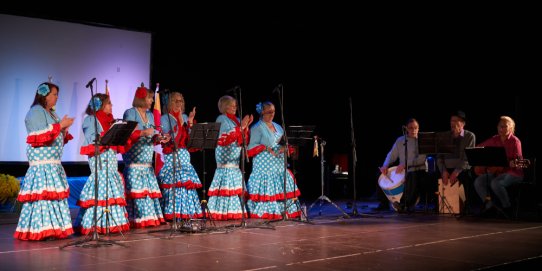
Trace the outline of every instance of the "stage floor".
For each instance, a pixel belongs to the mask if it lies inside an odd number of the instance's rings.
[[[170,225],[129,231],[123,235],[101,236],[101,240],[114,240],[127,247],[118,245],[95,247],[69,246],[59,250],[59,247],[86,238],[82,236],[75,236],[62,240],[31,242],[15,240],[12,236],[17,220],[15,216],[3,213],[0,222],[0,270],[161,270],[377,270],[519,270],[539,270],[542,265],[542,221],[538,218],[527,221],[470,217],[456,218],[449,215],[429,213],[398,214],[390,211],[377,213],[370,211],[377,203],[358,202],[358,210],[363,216],[344,218],[339,210],[327,203],[321,207],[317,205],[310,210],[309,220],[312,224],[295,221],[283,221],[271,223],[274,229],[254,228],[249,226],[267,226],[259,220],[247,220],[247,227],[239,227],[240,221],[218,222],[215,228],[206,223],[208,231],[172,231]],[[346,213],[351,213],[344,202],[336,202]],[[92,241],[84,244],[91,245],[99,242]]]

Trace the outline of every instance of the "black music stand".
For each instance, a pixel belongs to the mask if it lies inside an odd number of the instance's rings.
[[[418,132],[418,153],[420,154],[435,155],[453,153],[455,148],[453,143],[453,139],[451,133],[447,132]],[[449,203],[444,194],[440,194],[440,190],[435,193],[439,196],[439,208],[446,208],[453,216],[452,208]],[[427,205],[427,199],[428,197],[426,193],[426,207]]]
[[[418,135],[418,148],[419,154],[437,154],[454,153],[454,147],[453,140],[451,136],[451,133],[447,132],[419,132]]]
[[[313,135],[315,129],[315,125],[292,125],[287,127],[287,131],[288,139],[290,143],[296,150],[296,152],[292,154],[292,169],[294,176],[296,176],[295,161],[298,160],[299,152],[299,147],[310,143],[316,140]],[[308,211],[304,205],[304,208],[299,208],[302,213],[302,219],[308,220]]]
[[[118,121],[113,123],[109,130],[108,130],[100,140],[100,146],[124,146],[129,138],[136,128],[139,122],[133,121]],[[106,200],[105,213],[106,211],[106,225],[110,224],[109,223],[109,202],[110,201]],[[109,198],[107,188],[108,187],[106,184],[106,198]],[[115,224],[119,224],[113,218],[112,216],[113,221]],[[98,222],[102,218],[103,214],[98,218]],[[107,227],[107,232],[109,235],[109,227]],[[106,173],[106,180],[108,180],[108,177]],[[122,234],[122,231],[119,232]]]
[[[100,140],[100,145],[105,146],[120,146],[125,145],[127,141],[139,123],[135,121],[120,121],[113,124]]]
[[[110,128],[99,141],[99,146],[120,146],[125,145],[128,139],[138,125],[138,122],[132,121],[121,121],[113,124]],[[94,221],[93,230],[87,234],[82,240],[77,240],[61,246],[60,249],[70,246],[97,247],[104,245],[111,245],[116,244],[127,248],[127,246],[111,240],[103,240],[98,236],[97,227],[97,222],[103,217],[103,213],[98,219],[96,211],[98,206],[97,203],[94,207]],[[109,207],[108,200],[106,200],[105,213],[106,211],[106,226],[109,222],[108,211]],[[97,201],[98,178],[96,176],[95,185],[95,192],[96,190],[95,201]],[[96,157],[96,164],[98,164],[99,153]],[[94,242],[96,243],[85,244],[90,242]],[[97,169],[94,174],[98,174]],[[92,232],[92,235],[89,234]]]
[[[491,200],[491,187],[487,167],[508,167],[509,164],[504,147],[474,147],[470,148],[465,148],[465,153],[470,166],[479,166],[486,167],[485,169],[487,189],[487,194],[484,203]],[[508,219],[508,215],[500,208],[495,205],[493,206]]]
[[[202,163],[203,169],[202,188],[203,186],[201,204],[203,212],[203,217],[204,223],[201,225],[203,228],[208,218],[211,225],[215,226],[211,218],[210,211],[207,206],[206,193],[206,174],[207,174],[205,166],[205,149],[215,149],[217,145],[220,129],[221,124],[217,122],[211,122],[209,123],[197,123],[192,126],[191,129],[189,140],[187,144],[187,148],[194,148],[202,150]]]
[[[293,125],[287,127],[287,133],[290,144],[295,150],[295,152],[291,154],[290,159],[291,157],[292,163],[292,171],[295,177],[297,173],[295,169],[295,161],[299,160],[299,147],[306,145],[314,140],[313,134],[315,129],[315,125]]]
[[[310,141],[314,140],[313,135],[315,129],[315,125],[292,125],[287,127],[287,131],[289,142],[290,140],[291,145],[301,145],[305,144]]]
[[[471,148],[465,148],[465,152],[467,156],[468,161],[471,166],[499,167],[508,167],[509,164],[504,147],[475,147]]]

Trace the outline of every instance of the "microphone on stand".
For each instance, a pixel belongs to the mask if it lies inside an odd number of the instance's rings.
[[[87,83],[86,88],[89,88],[96,79],[97,78],[93,78]]]
[[[234,92],[240,88],[240,86],[238,85],[235,86],[227,90],[226,89],[226,93],[230,93]]]
[[[276,93],[280,92],[282,90],[283,86],[282,84],[278,84],[274,89],[272,92],[273,94]]]
[[[408,129],[406,125],[402,125],[401,130],[402,128],[402,133],[405,137],[405,141],[406,141],[406,137],[408,134]],[[406,142],[405,143],[406,145]]]

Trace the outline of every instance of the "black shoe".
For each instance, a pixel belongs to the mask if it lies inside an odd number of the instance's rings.
[[[505,218],[509,219],[513,219],[515,217],[513,208],[511,207],[506,207],[508,208],[503,208],[502,210],[505,217]]]
[[[393,202],[393,206],[399,214],[400,213],[404,213],[406,210],[405,206],[403,205],[398,202]]]
[[[480,212],[479,216],[485,218],[490,218],[495,217],[497,213],[497,209],[493,206],[489,207],[491,208],[485,208]]]
[[[389,205],[390,204],[381,204],[379,205],[375,208],[372,209],[375,211],[388,211],[390,210]]]
[[[51,236],[47,237],[41,240],[46,242],[49,241],[54,241],[58,239],[54,236]]]

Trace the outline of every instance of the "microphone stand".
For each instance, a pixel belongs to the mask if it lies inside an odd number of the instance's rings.
[[[173,195],[172,210],[172,223],[170,229],[170,234],[168,238],[170,238],[181,228],[177,225],[176,208],[176,193],[177,189],[176,182],[177,155],[177,144],[175,135],[171,121],[169,115],[168,104],[170,100],[170,92],[166,90],[162,91],[166,93],[167,98],[166,109],[167,118],[170,129],[169,133],[173,142],[173,147],[172,145],[173,150],[172,154],[173,156],[172,161],[173,159],[172,172],[172,185],[171,190],[169,193],[170,196]],[[164,230],[157,230],[155,231],[149,231],[152,232],[159,232]],[[178,124],[180,128],[180,126],[182,125]]]
[[[406,126],[403,126],[402,130],[403,132],[404,138],[404,142],[405,162],[405,169],[404,167],[405,173],[405,188],[403,193],[404,201],[404,207],[400,206],[399,208],[402,209],[406,208],[407,210],[409,209],[408,204],[408,193],[406,192],[410,192],[410,188],[408,174],[408,131]],[[401,205],[400,201],[399,204]]]
[[[275,229],[272,227],[260,225],[248,225],[246,221],[246,216],[247,216],[245,200],[244,200],[246,192],[245,175],[245,161],[250,163],[248,156],[247,143],[247,139],[244,132],[241,128],[242,123],[241,123],[240,127],[242,139],[240,168],[242,176],[242,181],[241,179],[242,186],[241,195],[240,195],[242,218],[239,227],[246,228],[252,228]],[[239,120],[242,122],[242,118],[243,114],[242,105],[242,90],[239,86],[233,87],[233,94],[235,99],[237,103],[237,112]],[[240,92],[237,95],[237,89]],[[231,226],[226,227],[235,227],[235,225]],[[249,129],[247,125],[246,129]]]
[[[356,141],[354,132],[353,109],[352,103],[352,99],[350,96],[349,99],[350,121],[351,137],[352,159],[352,171],[353,195],[352,216],[375,217],[381,218],[384,216],[378,215],[371,215],[367,214],[359,213],[357,209],[357,205],[356,200],[357,200],[356,177],[357,158],[356,145]]]
[[[100,135],[98,132],[98,122],[96,112],[96,105],[94,99],[93,83],[96,78],[93,78],[85,87],[90,88],[91,96],[92,108],[94,116],[95,139],[94,140],[94,156],[95,160],[94,171],[95,176],[94,193],[94,199],[93,222],[93,229],[86,235],[84,240],[79,240],[71,242],[59,247],[61,249],[70,246],[94,247],[109,246],[115,244],[123,247],[127,247],[126,245],[118,243],[112,240],[105,240],[101,239],[99,235],[97,230],[98,226],[97,212],[98,206],[98,163],[100,163],[100,169],[102,169],[99,147]],[[92,244],[86,244],[84,243],[95,242]],[[89,237],[88,237],[91,232],[93,234]],[[105,200],[108,202],[108,199]]]
[[[350,216],[342,209],[324,194],[324,187],[325,165],[325,161],[324,157],[325,153],[324,150],[325,150],[324,146],[327,144],[326,141],[321,138],[315,137],[315,140],[320,142],[320,158],[321,172],[320,176],[321,180],[321,196],[317,199],[309,206],[308,211],[309,212],[314,207],[316,203],[320,202],[320,208],[319,215],[322,213],[321,208],[325,201],[326,202],[330,203],[332,205],[343,214],[344,218],[350,218]]]
[[[284,92],[283,85],[279,84],[273,92],[277,92],[278,96],[279,105],[281,113],[282,126],[283,132],[283,136],[285,144],[283,154],[284,163],[283,180],[283,192],[284,200],[283,198],[284,209],[282,213],[282,219],[267,221],[269,223],[280,221],[289,221],[287,220],[305,223],[312,223],[309,221],[302,221],[301,217],[305,217],[308,218],[307,214],[301,214],[299,217],[300,219],[289,219],[287,216],[287,210],[288,206],[287,201],[287,193],[286,189],[287,177],[288,152],[289,146],[287,132],[285,123],[284,112],[284,98],[283,96]],[[299,202],[297,198],[292,199],[297,206],[301,213],[303,210],[299,204]]]
[[[356,216],[357,214],[358,216],[358,208],[356,202],[356,166],[358,162],[358,158],[356,154],[356,139],[354,136],[354,119],[352,116],[352,97],[349,97],[348,101],[350,102],[350,132],[350,137],[352,149],[352,182],[354,190],[354,201],[352,205],[352,215]]]
[[[357,209],[356,196],[356,169],[357,163],[356,142],[354,132],[353,116],[352,111],[352,99],[353,98],[349,97],[350,120],[351,136],[352,158],[352,170],[353,192],[353,196],[352,215],[355,216],[359,214]]]
[[[173,195],[172,210],[173,219],[170,231],[170,238],[178,229],[177,223],[176,208],[176,195],[177,187],[176,183],[177,179],[176,173],[177,163],[177,150],[178,148],[176,138],[169,113],[168,105],[170,101],[170,93],[171,92],[167,91],[167,97],[166,110],[167,118],[170,129],[169,133],[173,142],[173,149],[172,156],[173,154],[172,181],[172,187],[169,195]],[[178,128],[179,126],[178,132],[180,132],[180,127],[183,125],[178,123]]]

